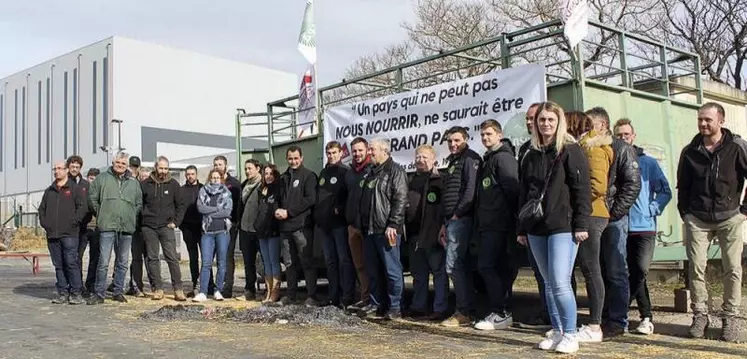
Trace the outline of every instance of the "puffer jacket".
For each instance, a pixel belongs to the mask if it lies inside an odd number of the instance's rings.
[[[610,213],[610,220],[615,221],[620,219],[627,215],[631,207],[636,200],[641,189],[640,175],[638,166],[637,157],[632,146],[619,139],[614,138],[612,145],[614,156],[613,162],[610,168],[606,203]]]
[[[583,150],[589,163],[590,172],[592,217],[609,218],[610,214],[606,202],[607,193],[609,184],[608,179],[610,168],[612,164],[614,156],[611,145],[613,141],[611,135],[607,132],[600,133],[594,130],[592,130],[580,138],[579,143]]]
[[[390,157],[382,164],[374,167],[372,171],[363,180],[363,186],[375,186],[369,214],[369,220],[368,230],[374,234],[383,234],[387,228],[393,228],[402,234],[405,217],[405,212],[407,204],[407,195],[408,189],[407,176],[403,168]]]

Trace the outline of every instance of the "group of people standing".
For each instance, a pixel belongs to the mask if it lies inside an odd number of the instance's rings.
[[[596,342],[628,332],[628,308],[635,298],[642,318],[634,333],[651,334],[654,330],[646,278],[656,242],[656,220],[673,196],[658,162],[635,145],[634,124],[623,118],[611,128],[608,113],[600,106],[585,112],[567,112],[551,101],[529,106],[526,117],[530,139],[516,151],[496,120],[485,120],[479,129],[485,151],[482,156],[469,147],[467,130],[457,126],[446,132],[450,155],[445,170],[436,170],[437,149],[427,145],[416,148],[414,173],[408,175],[391,157],[389,140],[356,138],[350,143],[351,165],[342,164],[342,145],[335,141],[325,144],[326,164],[318,175],[304,167],[302,148],[292,146],[286,150],[287,170],[281,174],[274,165],[251,159],[243,163],[246,179],[242,184],[226,172],[226,158],[218,156],[204,186],[197,180],[194,166],[186,168],[186,183],[181,186],[170,178],[167,158],[158,157],[155,170],[140,176],[138,159],[117,153],[109,169],[88,182],[79,173],[83,160],[76,156],[54,166],[55,182],[46,190],[39,212],[57,274],[58,302],[82,303],[81,291],[92,292],[87,304],[103,303],[111,250],[116,251],[112,299],[125,303],[124,283],[130,249],[133,255],[129,294],[143,296],[142,263],[144,257],[154,299],[163,299],[159,251],[163,252],[170,271],[175,300],[184,300],[173,229],[180,228],[189,252],[194,301],[233,297],[234,255],[237,240],[245,260],[245,299],[289,304],[297,301],[299,274],[304,273],[307,306],[334,305],[353,313],[396,319],[405,314],[410,318],[438,321],[445,326],[472,326],[479,330],[508,329],[512,324],[512,287],[517,274],[519,246],[527,246],[544,305],[538,320],[553,325],[538,348],[566,353],[577,352],[580,342]],[[720,239],[725,274],[723,340],[736,340],[735,316],[741,299],[741,226],[745,215],[740,203],[742,183],[747,175],[747,143],[724,128],[724,107],[708,102],[698,112],[699,133],[683,151],[678,170],[678,208],[691,235],[686,239],[694,316],[690,335],[701,338],[709,323],[704,282],[707,246],[712,235]],[[473,236],[478,243],[477,270],[485,283],[490,305],[487,313],[476,312],[469,247]],[[590,310],[589,321],[578,329],[573,268],[578,264],[585,280]],[[330,293],[324,301],[317,294],[313,243],[322,241]],[[406,309],[402,302],[404,284],[401,252],[407,250],[415,293]],[[91,243],[91,260],[85,286],[81,285],[80,254],[86,242]],[[257,298],[255,261],[260,253],[267,293]],[[449,280],[456,294],[456,311],[448,309]],[[280,296],[283,265],[288,286],[284,298]],[[429,278],[432,274],[435,296],[429,304]],[[219,267],[213,279],[213,257]]]

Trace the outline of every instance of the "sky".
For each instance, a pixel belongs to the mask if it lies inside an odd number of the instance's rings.
[[[7,76],[108,37],[116,35],[225,58],[300,74],[306,69],[306,61],[297,50],[297,42],[305,7],[306,0],[223,0],[210,2],[194,0],[30,0],[21,1],[0,0],[0,79]],[[390,44],[403,40],[407,36],[400,23],[414,19],[412,0],[316,0],[315,7],[319,84],[326,85],[341,81],[345,70],[361,56],[375,52]]]

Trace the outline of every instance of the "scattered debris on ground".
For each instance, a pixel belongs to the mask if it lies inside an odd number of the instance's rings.
[[[320,325],[337,329],[356,330],[362,327],[365,321],[358,317],[346,314],[343,310],[332,306],[308,308],[304,306],[292,305],[273,307],[263,306],[251,308],[211,307],[203,305],[179,305],[164,306],[153,312],[146,312],[140,316],[145,319],[163,321],[186,320],[228,320],[245,323],[266,324],[284,324],[304,326],[309,325]]]
[[[21,227],[14,232],[8,246],[10,251],[38,250],[47,248],[47,243],[44,230],[27,227]]]

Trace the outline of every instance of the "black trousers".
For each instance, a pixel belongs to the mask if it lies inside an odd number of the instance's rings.
[[[512,312],[511,304],[512,296],[512,287],[518,273],[518,266],[513,259],[515,250],[512,245],[515,241],[513,232],[499,231],[489,231],[479,231],[478,271],[484,279],[490,303],[490,309],[492,313],[503,314]]]
[[[148,227],[143,227],[142,231],[147,254],[147,266],[149,274],[153,277],[155,290],[163,290],[163,284],[160,266],[160,251],[162,250],[170,272],[172,287],[176,290],[182,290],[181,274],[179,260],[176,249],[176,241],[174,229],[163,227],[156,229]]]
[[[80,233],[78,245],[78,260],[81,273],[81,279],[85,277],[84,286],[85,290],[91,293],[95,292],[95,282],[100,254],[99,239],[99,234],[97,230],[89,228]],[[84,277],[82,272],[83,266],[83,258],[87,245],[89,248],[89,262],[87,267],[86,276]]]
[[[192,284],[194,289],[198,284],[200,273],[200,257],[199,250],[202,231],[199,224],[197,225],[189,225],[180,227],[182,238],[186,245],[189,257],[189,264]]]
[[[316,270],[313,264],[313,231],[310,227],[292,232],[285,232],[281,233],[282,243],[281,253],[286,264],[286,269],[288,292],[288,296],[294,299],[297,293],[298,287],[298,271],[303,270],[306,286],[307,296],[315,299],[317,290],[317,279]]]
[[[652,260],[656,243],[656,234],[643,234],[629,233],[627,240],[627,259],[629,272],[630,294],[630,302],[636,300],[641,318],[648,318],[653,320],[652,315],[651,303],[647,281],[647,277]]]
[[[225,280],[224,285],[224,290],[222,293],[222,295],[227,298],[233,297],[232,296],[234,284],[235,264],[235,256],[236,244],[239,230],[238,223],[232,223],[229,233],[229,245],[227,255]],[[212,270],[211,273],[212,276]]]
[[[239,236],[240,248],[244,262],[244,270],[246,279],[244,288],[246,293],[256,293],[257,272],[256,263],[257,255],[259,251],[259,245],[256,233],[251,233],[241,230],[240,229]]]

